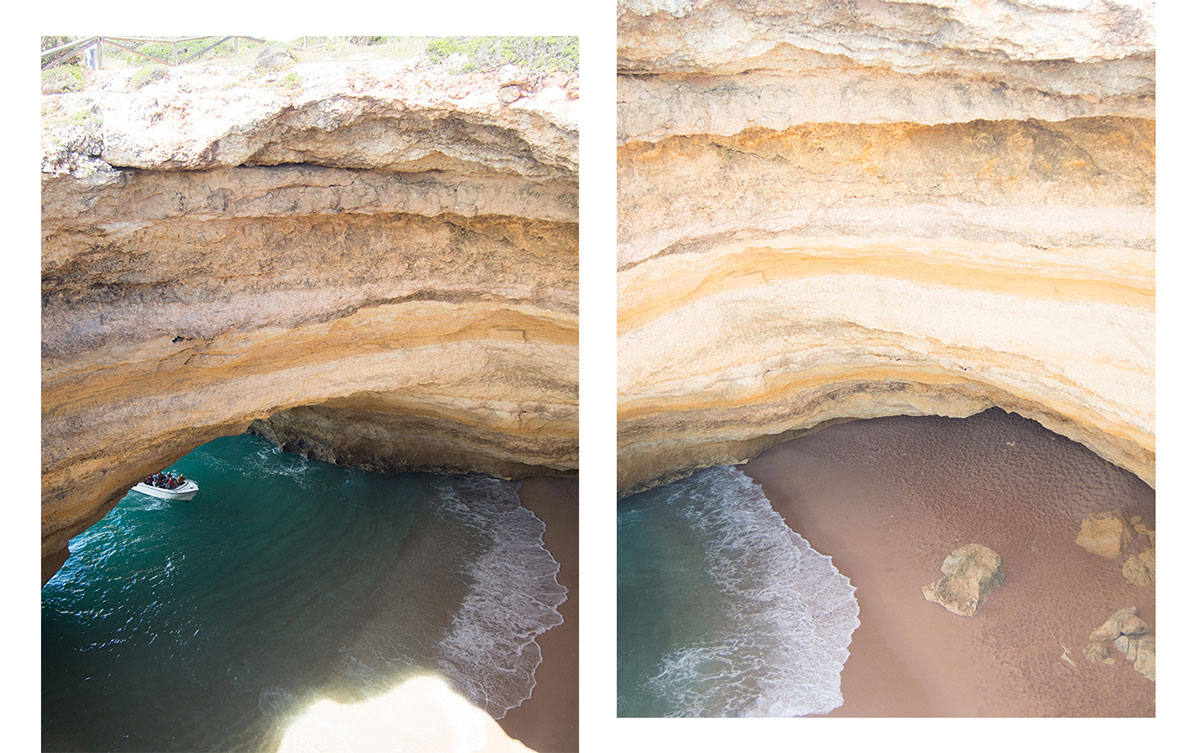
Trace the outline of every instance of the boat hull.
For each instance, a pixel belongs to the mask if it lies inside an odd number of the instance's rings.
[[[189,480],[181,486],[173,490],[151,486],[143,482],[138,483],[132,490],[148,495],[159,498],[173,500],[191,500],[198,491],[198,485],[193,481]]]

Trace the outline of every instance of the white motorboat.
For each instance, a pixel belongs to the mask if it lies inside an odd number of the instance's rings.
[[[164,499],[177,500],[191,500],[198,491],[198,486],[196,482],[190,479],[174,489],[170,489],[153,486],[140,481],[132,490],[148,495]]]

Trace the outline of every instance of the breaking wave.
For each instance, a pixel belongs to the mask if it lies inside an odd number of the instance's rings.
[[[632,535],[630,516],[674,516],[699,538],[703,565],[718,613],[698,609],[689,618],[701,625],[698,638],[660,652],[657,664],[642,671],[637,693],[653,698],[654,715],[693,717],[793,716],[826,713],[842,705],[840,678],[853,631],[859,626],[858,606],[850,580],[835,568],[830,558],[814,550],[803,537],[790,530],[752,479],[732,467],[714,467],[640,496],[650,498],[623,513],[621,536]],[[641,715],[626,702],[622,715]],[[639,640],[639,636],[622,635],[620,641]],[[668,565],[687,569],[688,562]]]
[[[467,523],[488,540],[488,549],[469,566],[473,582],[453,620],[450,632],[439,644],[442,669],[456,690],[498,719],[530,697],[536,684],[534,672],[543,659],[536,637],[564,621],[557,609],[567,598],[567,589],[556,581],[560,565],[543,546],[544,523],[519,503],[517,484],[480,476],[464,478],[440,480],[434,484],[438,509]]]

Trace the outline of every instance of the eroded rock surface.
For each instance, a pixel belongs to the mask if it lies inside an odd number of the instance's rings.
[[[943,577],[929,585],[922,587],[922,592],[927,600],[939,604],[952,613],[968,617],[974,616],[992,591],[1004,581],[1005,573],[1001,558],[995,551],[985,546],[972,543],[956,549],[947,556],[941,567]]]
[[[1089,639],[1094,642],[1112,641],[1122,636],[1131,637],[1139,637],[1149,632],[1149,625],[1139,617],[1136,607],[1128,607],[1119,610],[1089,635]]]
[[[1156,660],[1155,639],[1150,633],[1151,629],[1148,623],[1139,617],[1136,607],[1127,607],[1117,611],[1102,625],[1093,631],[1089,637],[1090,642],[1084,650],[1085,657],[1094,662],[1102,661],[1108,665],[1114,662],[1106,645],[1110,641],[1115,649],[1132,662],[1135,670],[1154,682]]]
[[[1152,635],[1132,641],[1130,649],[1126,653],[1127,658],[1131,660],[1135,670],[1152,681],[1156,681],[1156,652],[1155,639]]]
[[[84,92],[43,97],[42,285],[43,575],[48,578],[64,558],[67,540],[105,514],[135,481],[206,441],[257,424],[262,433],[319,458],[375,470],[478,470],[506,477],[572,472],[577,466],[578,172],[574,77],[522,76],[512,98],[512,72],[461,75],[380,62],[301,64],[266,73],[247,67],[177,68],[139,88],[129,86],[129,71],[108,71]]]
[[[1099,642],[1091,642],[1084,648],[1083,653],[1086,660],[1093,662],[1103,662],[1107,664],[1115,663],[1107,646]]]
[[[769,446],[836,421],[898,414],[964,416],[995,406],[1036,420],[1154,483],[1154,285],[1155,109],[1153,5],[1147,2],[1017,3],[781,2],[626,0],[618,4],[618,351],[619,489],[624,494],[661,483],[701,467],[746,461]]]
[[[1147,586],[1152,585],[1155,579],[1156,563],[1155,548],[1150,548],[1128,558],[1122,566],[1122,574],[1126,581],[1132,585],[1141,586]]]
[[[1116,559],[1129,547],[1133,540],[1133,530],[1123,512],[1118,510],[1088,514],[1082,521],[1075,543],[1090,552],[1107,559]]]

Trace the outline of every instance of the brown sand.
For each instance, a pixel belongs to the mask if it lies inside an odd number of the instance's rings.
[[[1092,664],[1081,656],[1089,633],[1120,607],[1134,605],[1154,628],[1154,588],[1128,585],[1119,573],[1123,559],[1107,561],[1073,544],[1080,520],[1086,513],[1120,508],[1154,526],[1154,491],[1135,477],[1030,421],[995,410],[966,419],[896,417],[846,423],[776,446],[741,468],[762,485],[777,512],[819,551],[828,555],[857,588],[862,626],[854,633],[841,683],[845,703],[830,716],[1154,716],[1156,687],[1119,654],[1113,665]],[[992,548],[1002,556],[1008,577],[972,618],[963,618],[925,600],[919,588],[939,578],[941,561],[952,549],[972,541]],[[1149,543],[1140,535],[1133,552]],[[1066,648],[1074,666],[1060,658]]]
[[[564,619],[562,624],[544,633],[537,639],[544,659],[535,674],[536,685],[530,699],[506,715],[499,723],[507,734],[540,753],[567,753],[579,750],[578,629],[578,483],[576,479],[558,478],[532,478],[523,480],[519,492],[522,504],[536,514],[548,526],[544,536],[546,547],[562,567],[558,575],[558,581],[568,589],[567,600],[558,608]]]

